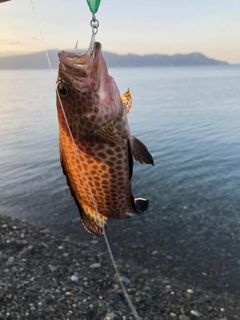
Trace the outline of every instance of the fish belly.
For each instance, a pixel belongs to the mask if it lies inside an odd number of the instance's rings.
[[[131,181],[129,171],[129,155],[127,141],[122,145],[117,145],[113,143],[96,143],[89,141],[77,141],[73,142],[71,138],[65,130],[60,130],[60,148],[61,158],[64,174],[66,175],[69,187],[78,206],[83,223],[87,230],[96,234],[96,232],[92,232],[93,224],[95,224],[95,229],[101,227],[101,224],[106,224],[107,218],[118,219],[126,219],[126,213],[135,213],[135,208],[134,201],[131,190]],[[87,223],[91,227],[86,227]]]

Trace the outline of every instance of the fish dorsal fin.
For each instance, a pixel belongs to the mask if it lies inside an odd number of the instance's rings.
[[[143,164],[152,164],[154,167],[154,161],[146,146],[139,140],[135,137],[132,136],[132,153],[135,160]]]
[[[83,210],[79,210],[80,212],[81,218],[83,225],[88,232],[96,235],[100,237],[102,237],[103,236],[106,229],[107,219],[108,218],[99,213],[96,213],[95,210],[94,210],[89,207],[84,206],[84,207],[80,208]]]
[[[132,107],[132,98],[130,93],[130,89],[128,88],[126,92],[123,94],[121,98],[122,98],[122,100],[125,110],[126,114],[128,114]]]
[[[135,198],[134,201],[137,213],[141,213],[140,214],[144,213],[147,209],[149,205],[149,200],[147,200],[143,198]]]
[[[114,121],[111,121],[109,124],[94,131],[94,135],[99,137],[104,141],[109,142],[113,142],[117,144],[122,145],[123,144],[123,140],[119,134],[115,131],[113,125],[114,125]]]

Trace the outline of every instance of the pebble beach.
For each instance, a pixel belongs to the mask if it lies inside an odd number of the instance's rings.
[[[0,319],[59,319],[66,320],[74,319],[135,320],[125,299],[113,267],[103,239],[87,236],[79,241],[72,240],[68,237],[54,233],[41,227],[31,225],[26,222],[6,217],[0,216]],[[220,281],[214,284],[209,281],[215,281],[213,276],[207,279],[213,265],[209,258],[209,269],[205,266],[205,272],[202,271],[203,285],[199,287],[199,282],[193,282],[194,262],[189,258],[188,264],[184,259],[173,252],[169,253],[167,245],[159,246],[157,237],[155,251],[153,245],[149,246],[148,241],[154,241],[153,235],[146,234],[143,246],[141,232],[135,234],[121,231],[122,237],[117,234],[114,242],[111,243],[119,270],[128,293],[141,319],[158,320],[162,319],[181,320],[207,319],[216,320],[229,320],[240,319],[240,308],[237,278],[238,273],[232,273],[231,278],[236,287],[232,287],[231,283],[227,286]],[[189,252],[191,257],[191,246]]]

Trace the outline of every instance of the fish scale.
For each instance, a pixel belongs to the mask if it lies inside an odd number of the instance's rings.
[[[96,42],[92,53],[79,56],[75,53],[59,52],[59,71],[57,79],[57,105],[59,124],[59,135],[60,155],[63,171],[66,176],[68,184],[79,210],[83,224],[88,231],[102,237],[106,228],[107,218],[123,220],[131,214],[143,213],[148,208],[148,200],[140,198],[134,200],[131,189],[131,185],[133,165],[133,157],[142,163],[149,163],[153,164],[153,160],[145,145],[131,135],[127,119],[127,114],[131,107],[131,97],[129,89],[121,99],[119,91],[113,79],[108,73],[107,67],[101,51],[101,44]]]

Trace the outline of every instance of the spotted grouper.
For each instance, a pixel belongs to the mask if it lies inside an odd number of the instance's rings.
[[[116,219],[124,219],[138,213],[143,213],[148,207],[148,200],[141,198],[134,199],[131,189],[131,183],[133,168],[133,158],[140,163],[153,164],[153,159],[145,145],[136,138],[131,135],[127,119],[127,114],[131,108],[132,100],[129,90],[121,97],[115,81],[109,74],[101,49],[101,44],[96,42],[91,53],[81,55],[63,51],[59,53],[59,70],[57,80],[57,106],[59,125],[59,140],[61,165],[66,176],[68,185],[78,207],[84,227],[91,233],[101,236],[105,233],[107,218]]]

